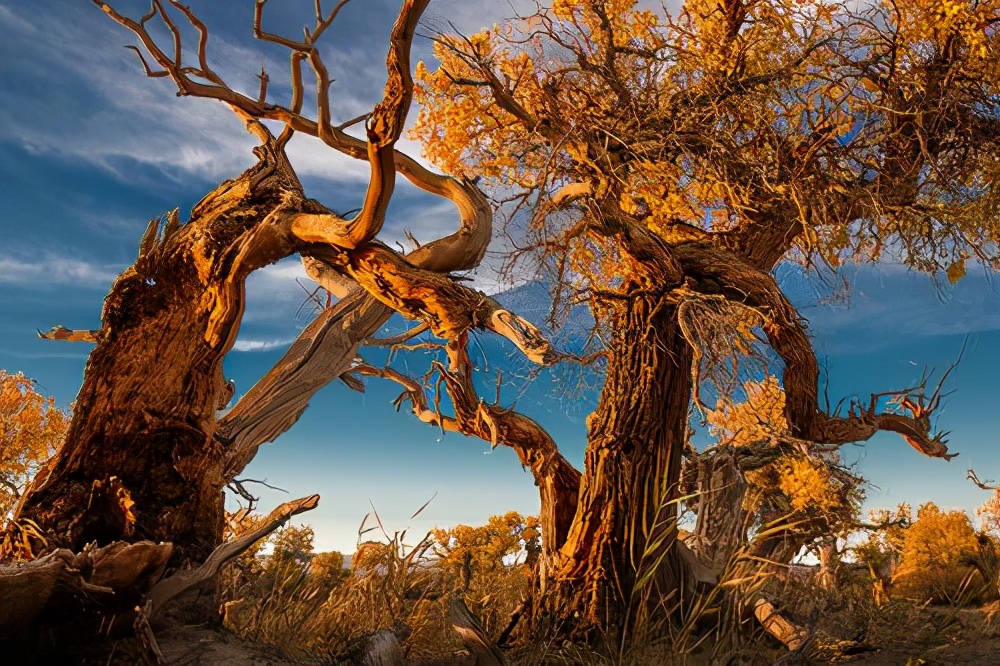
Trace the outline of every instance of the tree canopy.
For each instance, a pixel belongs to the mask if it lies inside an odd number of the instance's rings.
[[[481,176],[534,211],[528,237],[534,248],[558,256],[568,244],[575,264],[559,268],[587,281],[616,274],[608,233],[621,226],[621,215],[633,216],[665,238],[704,238],[708,231],[719,245],[741,252],[754,264],[768,268],[793,248],[835,264],[889,256],[926,271],[951,267],[950,277],[959,277],[966,258],[973,257],[997,267],[1000,215],[997,95],[1000,65],[996,34],[1000,7],[995,0],[965,2],[910,0],[876,2],[853,9],[834,2],[788,0],[776,2],[689,0],[676,15],[649,11],[633,0],[568,0],[555,2],[551,9],[466,37],[440,37],[434,47],[439,66],[418,65],[416,98],[422,104],[414,135],[423,140],[426,155],[448,173]],[[574,202],[577,215],[555,214]]]

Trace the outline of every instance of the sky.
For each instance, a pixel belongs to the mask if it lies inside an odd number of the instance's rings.
[[[23,372],[67,408],[80,388],[90,345],[38,340],[34,331],[60,324],[72,328],[98,328],[103,299],[116,275],[133,261],[147,221],[179,206],[182,218],[204,194],[253,163],[253,140],[226,106],[211,101],[177,97],[168,79],[147,79],[133,53],[121,47],[135,39],[88,2],[0,0],[0,219],[0,369]],[[879,433],[866,446],[845,446],[844,453],[872,483],[868,506],[931,502],[972,512],[986,495],[963,478],[970,465],[984,478],[1000,478],[1000,296],[996,275],[976,266],[957,284],[890,265],[847,267],[838,276],[809,274],[785,264],[777,276],[810,324],[818,355],[827,368],[832,401],[913,385],[926,366],[943,372],[967,346],[939,419],[959,457],[949,462],[920,456],[895,435]],[[258,487],[263,512],[287,499],[319,492],[321,506],[300,519],[314,527],[317,550],[354,551],[361,520],[375,508],[388,532],[407,530],[413,542],[434,525],[481,524],[493,513],[538,511],[537,490],[511,450],[452,434],[445,436],[392,407],[396,386],[372,380],[362,395],[337,382],[320,391],[301,420],[273,444],[265,445],[243,475],[288,490],[287,494]],[[224,365],[240,396],[274,364],[314,312],[308,301],[309,284],[298,262],[290,258],[252,274],[247,285],[248,304],[239,338]],[[330,105],[335,119],[347,120],[369,110],[382,94],[386,38],[399,5],[396,0],[354,0],[326,35],[325,59],[335,81]],[[595,389],[570,391],[566,370],[545,371],[524,388],[519,379],[527,367],[508,346],[484,334],[477,337],[483,394],[491,395],[491,373],[501,367],[510,382],[503,397],[547,427],[570,461],[581,467],[586,434],[584,419],[596,401]],[[219,2],[190,2],[212,31],[208,57],[233,88],[255,92],[262,61],[278,99],[289,94],[284,52],[251,39],[252,1]],[[363,199],[367,165],[339,156],[308,137],[296,137],[288,151],[308,194],[336,210],[355,209]],[[394,196],[382,240],[403,243],[407,229],[424,242],[453,231],[458,220],[451,205],[402,183]],[[453,26],[466,34],[495,22],[528,2],[433,0],[419,33],[426,35]],[[311,0],[271,0],[264,27],[294,36],[309,19]],[[546,313],[544,288],[528,285],[500,298],[523,315],[538,320]],[[121,0],[113,5],[130,16],[142,15],[149,3]],[[486,268],[473,275],[477,286],[495,292],[496,277]],[[418,36],[413,59],[429,58],[430,40]],[[406,360],[415,373],[423,374],[428,362],[418,354]],[[399,147],[415,156],[420,147],[404,139]],[[431,504],[415,519],[410,516],[433,496]]]

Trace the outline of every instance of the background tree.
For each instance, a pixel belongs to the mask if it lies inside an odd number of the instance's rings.
[[[966,579],[975,571],[964,562],[977,554],[978,546],[975,531],[967,514],[959,510],[943,511],[931,502],[918,508],[916,521],[905,532],[900,564],[893,578],[893,586],[896,594],[919,601],[946,602],[956,603],[969,589]],[[981,580],[972,587],[982,584]]]
[[[69,415],[55,407],[54,397],[47,398],[38,392],[33,381],[21,373],[12,374],[0,369],[0,522],[6,522],[29,482],[55,453],[62,444],[69,424]]]
[[[518,563],[532,563],[538,556],[540,536],[538,519],[533,516],[525,517],[516,512],[512,511],[502,515],[491,516],[485,525],[474,527],[460,525],[446,529],[437,528],[431,533],[435,543],[435,550],[445,566],[459,571],[464,585],[468,587],[475,576],[486,576],[500,568]]]

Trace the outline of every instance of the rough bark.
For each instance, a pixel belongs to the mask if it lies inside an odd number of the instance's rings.
[[[65,445],[35,479],[18,508],[15,520],[32,519],[49,540],[37,549],[63,547],[78,551],[86,544],[147,539],[175,543],[174,565],[201,563],[218,544],[222,534],[225,449],[215,435],[215,415],[225,388],[220,362],[235,340],[244,305],[244,281],[251,271],[297,251],[297,240],[289,233],[290,213],[324,209],[306,200],[280,145],[269,138],[257,152],[261,161],[237,179],[224,183],[195,206],[189,222],[181,226],[174,212],[159,233],[156,220],[144,236],[137,261],[116,280],[105,302],[97,345],[90,356]],[[250,128],[264,136],[264,129],[252,123]]]
[[[675,597],[683,574],[676,548],[676,503],[691,387],[689,369],[691,352],[677,325],[675,307],[667,302],[665,289],[632,283],[632,290],[608,303],[613,328],[606,381],[597,409],[588,420],[588,443],[577,511],[566,541],[561,548],[561,560],[552,581],[554,603],[545,609],[573,632],[600,632],[614,644],[641,628],[649,605]]]
[[[696,454],[691,464],[696,466],[695,510],[697,517],[695,530],[685,541],[705,565],[715,571],[723,571],[739,549],[747,545],[747,514],[743,509],[748,485],[743,478],[734,450],[721,450],[712,454],[700,456]]]

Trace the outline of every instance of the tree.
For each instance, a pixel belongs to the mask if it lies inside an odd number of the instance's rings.
[[[508,514],[491,516],[485,525],[475,527],[460,525],[447,529],[437,528],[431,533],[435,543],[435,551],[442,560],[444,566],[457,570],[465,588],[469,588],[475,576],[486,576],[518,560],[532,563],[538,556],[540,535],[538,519],[533,516],[525,517],[511,510]]]
[[[11,375],[0,369],[0,521],[6,521],[25,489],[29,480],[36,476],[44,463],[49,460],[62,444],[69,422],[68,415],[55,407],[54,397],[46,398],[36,390],[34,382],[21,373]]]
[[[426,0],[405,0],[391,35],[384,98],[365,119],[365,141],[350,135],[330,117],[330,80],[317,44],[345,3],[327,12],[316,2],[316,22],[299,41],[270,33],[264,27],[265,0],[256,3],[254,36],[289,49],[293,91],[288,103],[270,101],[264,75],[258,99],[235,91],[208,64],[208,28],[177,0],[154,0],[151,13],[138,21],[97,0],[104,13],[139,36],[141,63],[151,77],[168,77],[182,94],[217,99],[229,104],[261,141],[258,165],[206,196],[182,226],[176,213],[149,225],[136,264],[119,277],[108,297],[66,444],[46,477],[32,487],[19,515],[40,525],[52,546],[153,538],[175,542],[175,565],[204,559],[222,535],[221,489],[250,461],[258,446],[290,427],[319,387],[353,370],[398,381],[420,420],[514,448],[539,485],[542,541],[536,618],[547,615],[561,631],[625,642],[688,590],[693,568],[677,545],[676,514],[688,413],[702,371],[719,365],[705,331],[758,333],[781,359],[787,441],[830,446],[869,439],[878,429],[897,432],[922,454],[952,457],[930,421],[941,395],[923,385],[826,413],[817,400],[818,366],[803,322],[769,272],[781,258],[877,260],[887,254],[926,271],[945,267],[956,280],[970,256],[996,265],[998,156],[996,0],[949,6],[926,2],[881,3],[856,15],[818,2],[689,1],[676,18],[638,9],[631,0],[561,0],[500,30],[436,39],[437,69],[418,66],[420,113],[415,131],[430,158],[452,176],[435,175],[395,149],[413,94],[408,48]],[[531,214],[523,230],[507,226],[518,257],[527,257],[591,307],[604,341],[605,381],[597,409],[590,418],[584,471],[573,469],[541,426],[513,410],[478,398],[466,344],[470,328],[485,328],[511,339],[531,361],[548,364],[561,358],[535,327],[447,275],[477,265],[491,235],[492,209],[476,183]],[[215,416],[226,390],[220,364],[238,332],[245,278],[251,271],[295,252],[303,256],[309,274],[341,299],[310,324],[278,365],[224,416]],[[317,136],[330,148],[370,163],[371,178],[360,213],[348,220],[306,197],[283,150],[293,131]],[[359,346],[395,311],[417,320],[443,341],[446,357],[432,368],[452,406],[445,414],[423,384],[392,369],[353,364]],[[460,212],[460,230],[403,256],[376,241],[397,172],[428,192],[450,198]],[[183,64],[179,20],[198,31],[197,64]],[[315,119],[305,113],[304,63],[315,75]],[[164,49],[146,28],[161,19],[174,40]],[[260,120],[285,124],[274,138]]]
[[[901,563],[893,578],[893,587],[899,595],[921,601],[956,602],[963,592],[963,583],[973,570],[965,562],[978,554],[978,543],[969,516],[962,511],[943,511],[931,502],[918,508],[916,521],[905,533],[901,556]]]
[[[508,26],[470,36],[438,39],[436,70],[418,66],[420,116],[416,130],[430,158],[450,173],[480,176],[529,213],[520,248],[544,269],[587,299],[607,335],[607,376],[597,409],[590,418],[588,443],[577,511],[557,547],[552,612],[573,624],[628,635],[640,599],[660,600],[684,588],[674,517],[688,407],[700,366],[718,360],[698,348],[694,313],[712,315],[734,334],[749,313],[759,318],[759,330],[781,361],[788,435],[797,440],[833,446],[867,439],[878,430],[894,431],[927,456],[950,457],[942,436],[932,433],[929,419],[941,394],[896,393],[897,409],[885,405],[885,394],[831,415],[819,409],[817,363],[802,321],[769,272],[789,253],[831,263],[895,256],[913,267],[959,275],[965,256],[976,256],[996,266],[997,219],[995,83],[998,69],[996,1],[945,6],[928,2],[877,3],[862,14],[815,2],[687,2],[676,17],[641,10],[632,0],[566,0]],[[642,578],[649,562],[656,563],[655,576]]]
[[[318,389],[351,369],[359,345],[396,310],[428,319],[434,332],[451,338],[476,325],[512,337],[532,358],[545,359],[548,347],[528,324],[445,274],[477,265],[490,235],[490,211],[483,197],[470,183],[434,174],[394,150],[411,100],[409,47],[426,0],[406,0],[391,35],[384,98],[366,119],[366,141],[333,126],[329,114],[329,79],[315,43],[335,19],[343,3],[324,13],[318,6],[315,27],[300,43],[269,34],[261,26],[265,3],[256,4],[255,36],[290,48],[295,88],[291,107],[276,106],[232,91],[206,62],[207,27],[180,2],[153,3],[153,15],[135,22],[104,2],[95,2],[107,15],[135,32],[162,71],[153,71],[143,57],[149,76],[171,76],[183,94],[202,95],[226,101],[260,142],[257,165],[204,197],[183,225],[177,210],[151,223],[141,241],[138,260],[115,281],[106,302],[99,331],[52,330],[48,338],[95,341],[65,446],[46,477],[36,479],[18,516],[39,524],[47,538],[35,550],[144,538],[174,543],[174,566],[200,562],[220,543],[223,521],[222,492],[262,445],[292,425]],[[243,283],[251,271],[296,252],[304,257],[310,273],[342,299],[308,326],[283,360],[222,418],[216,414],[230,397],[220,362],[235,340],[244,304]],[[296,130],[319,136],[333,148],[371,164],[372,177],[359,213],[347,220],[306,197],[283,148]],[[458,231],[403,257],[373,239],[381,227],[398,170],[421,188],[454,201],[462,221]],[[186,20],[202,35],[197,68],[181,65],[181,51],[171,55],[160,49],[145,28],[158,15],[168,30],[178,31],[176,20]],[[307,61],[319,78],[316,121],[303,116],[302,61]],[[286,128],[276,139],[257,119],[285,120]]]
[[[867,566],[873,585],[873,596],[876,604],[881,606],[889,601],[893,578],[899,565],[907,528],[912,524],[912,510],[909,504],[899,504],[894,512],[884,509],[870,511],[870,524],[864,527],[868,530],[867,540],[853,548],[855,555],[861,563]]]

